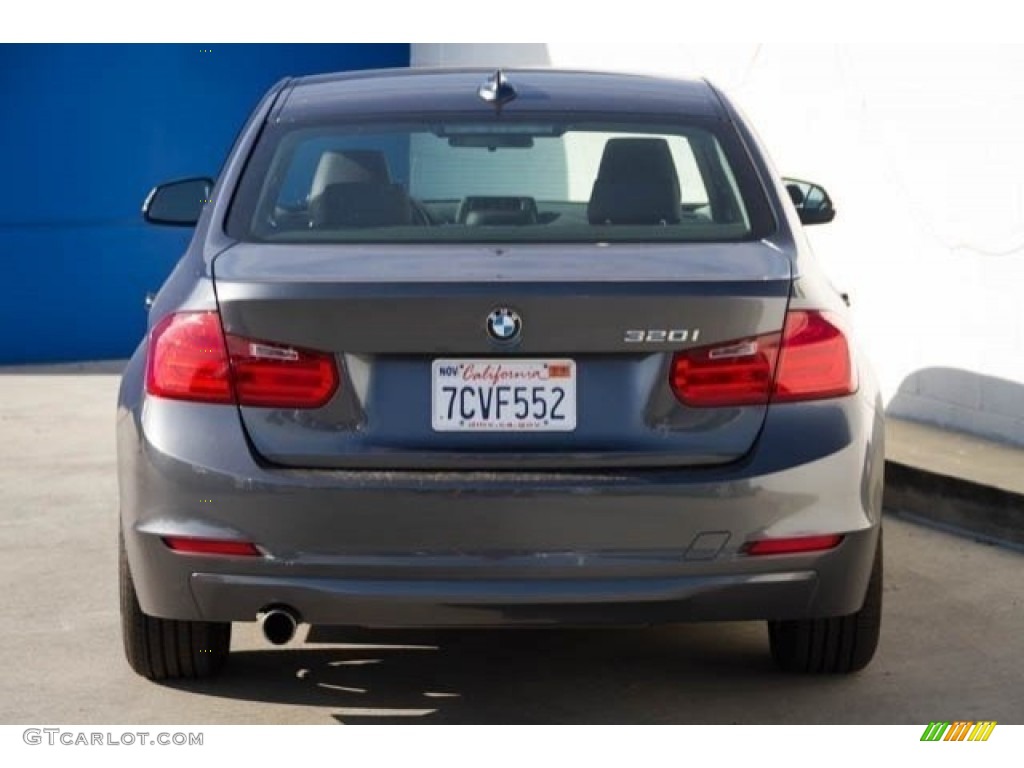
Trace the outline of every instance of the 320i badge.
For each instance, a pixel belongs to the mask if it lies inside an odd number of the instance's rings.
[[[120,592],[124,647],[130,667],[151,680],[213,676],[229,658],[232,623],[258,621],[270,643],[288,643],[303,624],[366,627],[592,626],[712,620],[764,620],[770,651],[782,670],[841,674],[863,668],[876,652],[882,595],[883,412],[871,367],[853,339],[845,301],[820,274],[802,227],[830,221],[836,212],[821,186],[776,177],[759,142],[727,97],[707,82],[561,71],[392,70],[287,79],[272,87],[243,128],[217,179],[184,179],[157,186],[143,204],[146,221],[195,228],[190,245],[151,305],[148,329],[121,380],[117,425],[120,496]]]

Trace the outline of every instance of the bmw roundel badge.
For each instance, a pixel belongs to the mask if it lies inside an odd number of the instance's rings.
[[[502,343],[510,343],[518,340],[522,327],[522,321],[518,313],[508,307],[501,307],[492,311],[487,318],[486,325],[489,336],[495,341]]]

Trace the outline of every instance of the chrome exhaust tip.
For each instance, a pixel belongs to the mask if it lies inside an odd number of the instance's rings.
[[[261,627],[265,640],[274,645],[283,645],[287,643],[294,637],[299,621],[294,611],[288,607],[276,606],[265,610],[262,614]]]

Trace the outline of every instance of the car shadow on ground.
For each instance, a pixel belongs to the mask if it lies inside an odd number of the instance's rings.
[[[768,653],[766,633],[762,623],[671,626],[647,629],[577,630],[435,631],[431,632],[312,629],[306,645],[288,649],[234,652],[223,676],[214,682],[175,684],[176,688],[211,696],[320,707],[341,723],[748,723],[750,711],[774,711],[780,723],[791,719],[791,696],[801,700],[801,690],[827,702],[829,693],[856,685],[855,678],[796,678],[777,672]],[[831,721],[826,703],[820,714],[822,723]]]

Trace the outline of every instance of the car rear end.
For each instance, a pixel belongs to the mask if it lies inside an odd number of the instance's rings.
[[[119,407],[119,460],[125,553],[140,611],[155,619],[216,625],[270,615],[289,622],[377,627],[631,624],[681,620],[760,619],[781,622],[853,615],[863,606],[877,552],[881,491],[881,417],[873,384],[849,336],[841,304],[805,264],[803,245],[751,138],[728,107],[705,83],[687,84],[674,113],[665,113],[670,84],[576,75],[520,73],[518,98],[496,106],[477,96],[478,73],[392,76],[389,102],[363,80],[301,82],[268,99],[236,147],[186,257],[156,300],[148,336],[125,372]],[[602,88],[630,92],[647,111],[609,110],[597,96]]]

